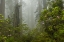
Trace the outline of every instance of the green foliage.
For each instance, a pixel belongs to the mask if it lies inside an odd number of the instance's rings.
[[[59,8],[63,9],[63,1],[61,0],[54,0],[56,1],[52,1],[52,5],[53,9],[55,7],[61,7]]]
[[[50,39],[50,41],[49,42],[63,42],[64,41],[64,36],[63,36],[64,35],[64,10],[63,10],[63,3],[62,0],[56,0],[52,2],[53,4],[52,4],[52,8],[50,8],[47,10],[47,9],[44,9],[43,12],[41,12],[40,20],[39,20],[40,22],[44,21],[44,28],[45,28],[44,32],[46,32],[49,38],[48,39]],[[42,26],[43,26],[43,24],[41,23]],[[44,39],[46,35],[44,36]],[[42,30],[43,28],[41,28]],[[46,42],[45,40],[44,42]],[[50,10],[51,9],[51,11]],[[47,37],[46,37],[47,38]],[[48,41],[47,42],[48,42]]]
[[[28,26],[27,28],[26,24],[19,25],[19,27],[15,27],[11,25],[9,19],[4,19],[4,15],[3,17],[1,13],[0,15],[0,42],[21,42],[22,36],[23,35],[25,34],[26,30],[28,30]]]

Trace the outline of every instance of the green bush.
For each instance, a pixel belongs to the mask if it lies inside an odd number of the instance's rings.
[[[0,15],[0,42],[21,42],[22,40],[22,36],[26,33],[24,32],[28,33],[25,31],[29,29],[28,28],[26,25],[26,24],[19,25],[19,27],[15,27],[11,25],[9,19],[4,19],[4,15],[3,17],[1,13]]]
[[[62,0],[56,0],[52,2],[52,8],[42,10],[44,11],[42,12],[41,13],[41,14],[39,22],[41,22],[41,25],[44,26],[45,30],[44,28],[44,32],[46,32],[48,36],[46,37],[46,35],[41,39],[43,39],[44,37],[44,42],[63,42],[64,42],[64,35],[63,37],[64,33],[64,13]],[[48,40],[48,41],[45,39],[45,37],[49,39]],[[42,24],[43,21],[44,24]],[[42,27],[41,29],[43,29]]]

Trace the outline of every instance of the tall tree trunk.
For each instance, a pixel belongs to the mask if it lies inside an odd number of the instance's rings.
[[[16,2],[15,4],[16,4],[15,8],[15,12],[13,21],[13,25],[16,27],[20,26],[18,25],[21,24],[22,24],[22,4],[21,6],[22,0],[19,0],[20,2],[18,4],[18,0],[15,0],[17,1]]]
[[[14,15],[13,24],[14,27],[18,27],[19,23],[19,11],[18,0],[15,0],[15,11]]]
[[[20,5],[19,8],[19,14],[20,24],[22,24],[22,0],[18,0],[20,1],[19,4]]]
[[[0,14],[3,14],[5,17],[5,0],[0,0]]]
[[[36,17],[37,19],[38,20],[40,16],[41,11],[43,8],[47,8],[46,0],[38,0],[38,6],[37,10],[38,8],[38,13]]]
[[[18,3],[15,7],[15,11],[14,18],[14,26],[17,27],[18,27],[19,23],[19,8]]]
[[[43,0],[43,5],[44,7],[42,8],[47,8],[47,0]]]

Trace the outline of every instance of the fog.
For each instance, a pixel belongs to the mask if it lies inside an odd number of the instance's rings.
[[[24,4],[22,4],[22,15],[23,23],[29,24],[27,25],[31,28],[34,28],[36,24],[35,25],[36,19],[36,15],[35,11],[36,11],[38,5],[36,4],[38,4],[37,0],[32,1],[34,0],[23,0]]]
[[[44,7],[45,6],[45,0],[5,0],[5,18],[11,17],[11,20],[14,16],[13,15],[15,13],[15,6],[18,3],[18,5],[20,5],[20,7],[19,7],[19,18],[20,18],[20,23],[27,24],[30,28],[35,28],[37,23],[37,21],[39,19],[39,15],[41,11]],[[43,1],[44,1],[44,4],[43,4]],[[19,1],[17,2],[17,1]],[[9,3],[9,4],[8,4]],[[44,5],[44,6],[43,5]]]

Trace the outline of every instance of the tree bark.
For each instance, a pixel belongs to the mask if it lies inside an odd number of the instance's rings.
[[[3,14],[5,17],[5,0],[0,0],[0,14]]]

